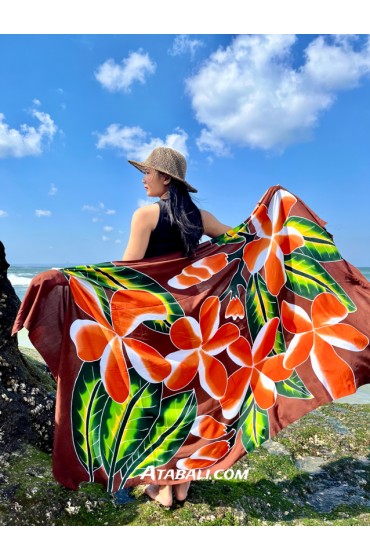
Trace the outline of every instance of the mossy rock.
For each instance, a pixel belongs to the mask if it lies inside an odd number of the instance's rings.
[[[165,509],[145,495],[141,486],[130,491],[133,500],[125,505],[117,505],[113,496],[109,495],[101,485],[84,483],[78,491],[71,491],[59,485],[52,476],[50,454],[28,444],[8,457],[0,456],[0,471],[4,474],[0,480],[0,525],[96,525],[183,526],[344,525],[370,525],[370,462],[363,437],[370,409],[369,405],[343,405],[331,404],[309,414],[280,432],[275,439],[290,452],[275,454],[262,447],[240,460],[233,468],[250,469],[247,480],[203,480],[192,483],[188,499],[182,507],[176,504],[171,509]],[[317,473],[306,472],[297,467],[299,457],[317,457],[320,450],[323,463]],[[338,439],[334,437],[336,427],[341,431],[348,430],[347,435],[339,432]]]

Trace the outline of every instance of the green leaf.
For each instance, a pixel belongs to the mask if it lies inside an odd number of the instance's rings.
[[[150,430],[157,417],[159,412],[162,393],[162,384],[150,384],[145,389],[141,395],[136,401],[131,409],[130,414],[123,432],[122,437],[117,456],[115,472],[121,469],[124,464],[129,460],[129,458],[136,450]]]
[[[147,327],[153,330],[168,334],[171,326],[177,319],[184,316],[183,310],[171,293],[149,276],[129,267],[121,266],[115,266],[110,263],[102,263],[101,265],[83,266],[66,269],[62,269],[66,274],[76,276],[87,280],[101,289],[106,288],[115,291],[119,289],[129,289],[142,290],[156,295],[166,308],[168,314],[165,320],[149,320],[143,322]]]
[[[269,438],[269,421],[268,412],[260,408],[255,402],[252,391],[243,403],[241,411],[241,415],[237,424],[237,429],[240,425],[242,439],[242,443],[246,451],[249,452],[253,451],[256,447],[260,446],[265,440]]]
[[[281,381],[275,383],[277,391],[277,393],[283,396],[291,398],[311,399],[313,397],[304,384],[295,370],[292,374],[287,380]]]
[[[127,465],[126,471],[123,478],[133,478],[143,473],[150,466],[156,468],[166,464],[178,451],[188,436],[192,425],[196,417],[197,411],[197,403],[194,391],[186,391],[163,399],[160,413],[141,449],[138,449],[135,456],[133,456],[131,466]]]
[[[84,267],[85,270],[80,270],[82,266],[74,268],[66,269],[61,270],[66,274],[64,275],[77,277],[89,282],[94,290],[99,300],[105,316],[109,323],[112,324],[109,301],[105,291],[99,283],[96,275],[94,271],[89,269],[92,267]]]
[[[149,321],[144,321],[143,324],[150,328],[150,329],[163,334],[168,334],[170,330],[171,326],[172,325],[165,320],[164,321],[160,320],[147,320]]]
[[[101,286],[93,285],[93,289],[94,289],[100,302],[105,316],[109,323],[112,325],[112,322],[110,310],[110,306],[108,298],[105,291]]]
[[[130,393],[128,399],[123,403],[118,403],[112,400],[106,404],[103,412],[100,445],[101,443],[101,454],[104,467],[108,475],[108,492],[112,489],[114,475],[119,471],[124,464],[145,438],[158,415],[162,391],[162,384],[150,384],[146,382],[131,369],[130,374]]]
[[[213,244],[221,245],[230,244],[241,243],[246,241],[246,237],[239,234],[249,233],[249,229],[248,224],[243,222],[239,225],[225,233],[211,239],[210,242]]]
[[[91,284],[95,286],[108,288],[114,291],[122,287],[116,282],[107,278],[102,278],[101,272],[98,272],[98,265],[81,265],[74,267],[61,269],[65,274],[69,276],[73,276],[79,278],[89,281]]]
[[[268,291],[266,283],[261,275],[258,273],[250,276],[246,292],[246,310],[249,330],[253,341],[254,341],[258,333],[264,325],[267,322],[272,318],[280,315],[277,298]],[[285,344],[280,323],[279,325],[274,346],[275,353],[281,353],[285,351]]]
[[[91,482],[93,479],[93,472],[101,466],[100,448],[99,443],[101,418],[104,407],[110,399],[103,386],[100,373],[99,362],[85,363],[82,366],[75,383],[72,396],[72,407],[71,411],[72,431],[73,440],[76,453],[81,463],[89,474]]]
[[[356,306],[343,289],[323,267],[319,262],[305,255],[294,252],[284,257],[287,280],[285,286],[298,295],[312,301],[319,293],[328,292],[336,295],[343,305],[351,312],[356,311]]]
[[[228,285],[226,285],[225,289],[222,294],[218,295],[221,302],[229,295],[230,299],[234,296],[240,298],[239,287],[245,289],[247,288],[247,284],[246,280],[242,274],[242,272],[245,266],[242,258],[241,257],[243,251],[239,250],[229,255],[229,263],[233,260],[239,261],[237,267],[237,269],[233,275]],[[237,255],[240,254],[240,256]]]
[[[238,287],[247,288],[247,284],[246,280],[242,274],[242,272],[245,266],[242,258],[239,259],[238,267],[229,284],[225,292],[227,293],[231,291],[232,295],[240,297]]]
[[[296,216],[290,216],[285,223],[286,226],[293,227],[302,234],[306,244],[300,248],[300,252],[316,260],[324,262],[341,260],[342,258],[332,238],[326,230],[317,224],[305,218]]]

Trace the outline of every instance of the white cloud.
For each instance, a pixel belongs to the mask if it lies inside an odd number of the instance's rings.
[[[370,74],[370,37],[338,36],[320,36],[310,42],[304,53],[304,60],[300,67],[293,68],[293,47],[296,42],[296,35],[251,35],[236,37],[227,48],[221,47],[208,58],[198,72],[186,82],[197,120],[205,126],[198,140],[198,148],[222,155],[227,155],[227,145],[248,146],[254,148],[283,150],[288,145],[309,139],[321,113],[334,103],[338,91],[358,86],[362,77]]]
[[[150,58],[148,54],[140,51],[130,53],[127,58],[123,59],[121,65],[117,64],[113,59],[109,59],[102,64],[95,73],[96,79],[106,88],[110,91],[120,91],[129,92],[132,84],[136,81],[144,84],[147,76],[154,73],[156,68],[155,64]]]
[[[152,201],[149,199],[138,199],[137,203],[139,208],[140,207],[146,206],[152,204]]]
[[[115,242],[116,244],[120,244],[123,242],[119,239],[116,239]]]
[[[113,229],[113,227],[109,226],[104,226],[104,231],[109,232],[111,232]]]
[[[305,74],[312,83],[318,85],[324,90],[333,90],[350,89],[358,86],[362,77],[370,73],[370,36],[367,37],[367,44],[360,49],[356,49],[357,37],[350,35],[337,35],[332,38],[333,43],[329,43],[326,37],[320,36],[309,44],[306,50],[306,63],[304,68]]]
[[[42,153],[44,146],[47,141],[51,141],[57,130],[57,127],[49,114],[32,109],[30,114],[40,122],[38,128],[24,124],[20,125],[19,130],[10,128],[5,121],[5,115],[0,112],[0,158],[13,157],[21,157],[38,155]]]
[[[219,156],[225,156],[229,154],[229,151],[222,139],[216,137],[209,131],[205,129],[202,129],[200,137],[196,141],[198,147],[200,151],[210,151],[214,153]]]
[[[51,196],[55,196],[58,191],[58,190],[54,183],[51,183],[50,189],[48,193]]]
[[[0,210],[0,218],[4,218],[8,216],[8,213],[6,211],[2,210]]]
[[[34,105],[41,106],[41,102],[40,100],[35,98],[32,102]]]
[[[132,127],[122,126],[118,124],[110,124],[102,135],[98,133],[97,149],[112,148],[118,149],[121,154],[131,159],[142,161],[146,158],[153,149],[160,146],[167,146],[180,151],[186,158],[188,154],[186,143],[188,138],[188,134],[180,128],[176,128],[174,132],[167,135],[165,139],[153,137],[138,126]]]
[[[202,41],[198,39],[192,38],[188,35],[179,35],[175,37],[172,47],[169,51],[169,55],[175,56],[190,53],[192,57],[193,57],[197,49],[205,45]]]
[[[104,210],[104,204],[100,202],[97,206],[87,205],[85,205],[82,207],[82,211],[95,212],[102,212],[100,211]]]
[[[102,238],[103,241],[109,241],[110,238],[106,236],[103,235]]]
[[[50,217],[52,214],[53,213],[49,210],[45,210],[37,209],[35,211],[35,215],[38,217]]]
[[[112,209],[105,209],[105,204],[101,202],[96,205],[85,205],[80,209],[84,212],[92,213],[97,215],[92,218],[92,222],[96,223],[103,221],[103,215],[112,215],[116,213],[116,210]],[[113,230],[113,227],[109,226],[104,226],[104,230],[108,232]]]

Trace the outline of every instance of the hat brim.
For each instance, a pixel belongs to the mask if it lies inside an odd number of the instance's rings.
[[[154,167],[156,170],[166,174],[178,180],[184,184],[187,188],[188,191],[197,193],[199,191],[192,186],[186,181],[177,176],[171,174],[167,171],[158,167]],[[129,160],[127,161],[142,172],[145,172],[148,168],[148,166],[143,162],[138,162],[133,160]]]

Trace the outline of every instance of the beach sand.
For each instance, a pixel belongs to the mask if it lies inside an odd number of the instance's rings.
[[[35,347],[34,347],[29,339],[27,329],[23,328],[17,333],[18,341],[18,346],[20,347],[24,347],[33,349],[36,351]]]

